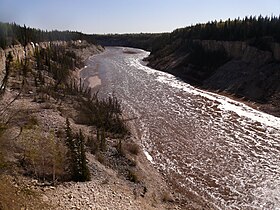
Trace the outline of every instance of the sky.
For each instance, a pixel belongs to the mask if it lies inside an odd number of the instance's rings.
[[[273,15],[280,16],[280,0],[183,0],[0,0],[0,22],[14,22],[18,24],[45,30],[68,30],[77,31],[89,34],[122,33],[169,32],[176,29],[192,25],[198,23],[203,23],[214,20],[225,20],[229,18],[233,19],[238,17],[242,18],[246,16],[269,16]]]

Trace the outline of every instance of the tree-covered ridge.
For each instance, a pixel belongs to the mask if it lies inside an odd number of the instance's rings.
[[[169,40],[170,33],[135,33],[131,34],[116,34],[98,35],[94,34],[93,37],[96,42],[104,46],[119,46],[130,47],[139,48],[151,51],[154,48],[158,48],[164,44]]]
[[[225,21],[211,21],[207,23],[203,23],[190,26],[183,28],[177,29],[170,33],[156,33],[122,34],[92,35],[93,38],[100,44],[104,46],[121,46],[141,48],[152,52],[156,52],[164,48],[168,45],[175,49],[185,47],[189,42],[191,40],[207,40],[230,41],[245,41],[249,44],[265,50],[267,50],[267,43],[276,42],[280,42],[280,17],[270,16],[272,17],[261,17],[263,16],[256,17],[250,16],[242,19],[238,18],[233,20],[229,19]]]
[[[30,42],[39,43],[37,42],[51,41],[55,41],[57,40],[62,41],[81,40],[85,40],[89,42],[90,43],[94,43],[94,41],[91,35],[87,35],[80,32],[74,31],[56,31],[58,30],[50,31],[46,31],[38,29],[18,25],[14,23],[4,23],[0,22],[0,47],[4,49],[8,46],[12,45],[19,44],[25,45]]]
[[[212,21],[205,24],[197,24],[193,26],[188,27],[175,30],[171,34],[171,38],[175,38],[182,35],[188,39],[216,40],[233,41],[245,41],[254,38],[269,36],[279,43],[280,39],[280,17],[264,17],[260,16],[258,17],[254,17],[250,16],[242,19],[238,18],[233,20],[229,19],[225,21]]]
[[[238,19],[222,21],[213,21],[203,24],[198,24],[175,30],[168,35],[164,34],[156,39],[156,42],[153,42],[150,48],[151,54],[148,60],[151,61],[155,58],[161,59],[163,56],[167,56],[173,54],[179,56],[190,54],[192,59],[186,59],[187,64],[193,60],[199,61],[201,65],[203,63],[208,68],[208,61],[212,59],[211,57],[215,58],[215,56],[201,56],[201,41],[205,40],[234,42],[232,41],[241,41],[247,44],[246,45],[255,47],[260,50],[273,52],[272,47],[273,43],[280,43],[280,17],[261,17],[263,16],[255,17],[250,16],[242,19],[238,18]],[[225,56],[222,56],[224,61],[226,61]],[[226,52],[219,52],[220,55]],[[208,54],[211,52],[206,52],[203,54]],[[214,59],[215,63],[218,59]],[[153,66],[154,68],[158,68],[157,66]]]
[[[156,51],[168,44],[170,44],[175,41],[180,42],[183,40],[191,40],[195,39],[206,40],[237,41],[250,41],[250,44],[260,46],[265,44],[265,42],[280,42],[280,16],[262,17],[249,16],[242,19],[238,18],[233,20],[229,19],[225,21],[212,21],[174,30],[172,33],[160,33],[154,34],[150,33],[128,34],[87,35],[80,32],[70,31],[46,31],[18,25],[14,23],[0,23],[0,47],[4,48],[10,45],[19,43],[23,44],[30,42],[54,41],[57,40],[65,41],[76,40],[85,40],[91,43],[97,42],[105,46],[124,46],[141,48],[152,51]]]

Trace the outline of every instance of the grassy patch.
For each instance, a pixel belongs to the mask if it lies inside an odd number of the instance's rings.
[[[3,137],[4,132],[6,131],[7,127],[5,124],[1,123],[0,124],[0,174],[1,172],[1,171],[5,170],[5,169],[7,166],[7,164],[5,160],[5,154],[7,153],[5,145],[6,143],[5,137]]]
[[[27,121],[23,127],[23,128],[28,129],[33,129],[35,127],[39,125],[37,118],[33,116],[29,116],[27,119]]]
[[[162,194],[162,201],[165,202],[174,202],[174,199],[170,192],[166,191],[165,190]]]
[[[137,171],[130,169],[128,171],[128,177],[127,175],[128,179],[129,180],[132,182],[137,183],[141,182],[140,181],[140,177],[138,173],[137,172]]]
[[[129,143],[125,144],[125,149],[130,153],[134,155],[138,155],[140,151],[140,148],[138,144],[134,143]]]
[[[28,188],[24,187],[19,187],[13,183],[12,178],[8,176],[4,175],[0,175],[0,208],[1,210],[22,209],[50,209],[50,206],[40,201],[40,198],[38,193]]]
[[[40,180],[44,181],[46,180],[51,181],[60,180],[64,180],[67,174],[66,170],[67,162],[67,155],[66,157],[67,150],[64,142],[57,138],[52,132],[48,133],[44,133],[39,128],[34,129],[23,129],[22,133],[19,139],[18,138],[22,150],[20,164],[25,169],[25,174],[33,177]]]

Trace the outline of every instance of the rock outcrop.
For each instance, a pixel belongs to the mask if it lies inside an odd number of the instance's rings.
[[[210,51],[219,51],[224,50],[229,57],[232,58],[239,58],[244,57],[246,60],[246,56],[251,56],[251,58],[258,59],[258,58],[253,56],[255,55],[260,56],[258,55],[264,56],[262,55],[266,54],[266,56],[270,56],[274,59],[278,61],[280,61],[280,44],[278,43],[272,43],[270,44],[271,52],[265,51],[260,50],[255,47],[250,46],[248,43],[240,41],[225,41],[205,40],[195,40],[193,41],[201,45],[205,50]]]
[[[35,50],[35,43],[29,43],[25,48],[21,45],[17,45],[11,46],[7,48],[4,50],[0,48],[0,85],[5,74],[6,62],[6,58],[10,52],[12,56],[14,61],[20,61],[24,59],[25,57],[26,56],[33,55]],[[43,48],[45,48],[50,45],[49,44],[48,42],[41,42],[43,43],[36,44],[36,46]]]
[[[239,41],[231,42],[224,41],[206,40],[195,40],[195,42],[201,44],[201,45],[205,50],[210,51],[219,51],[224,50],[227,54],[228,56],[233,58],[237,58],[241,57],[247,47],[247,44],[244,42]]]
[[[277,61],[280,61],[280,44],[278,43],[271,43],[270,47],[274,57]]]

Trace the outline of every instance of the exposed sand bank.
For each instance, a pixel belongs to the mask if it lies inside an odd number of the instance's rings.
[[[85,85],[90,88],[94,88],[101,85],[102,83],[102,82],[99,76],[99,65],[98,63],[93,65],[87,66],[79,70],[79,78],[81,78]]]
[[[101,85],[101,80],[97,74],[96,76],[90,77],[87,79],[88,83],[88,87],[93,88],[94,88]]]

